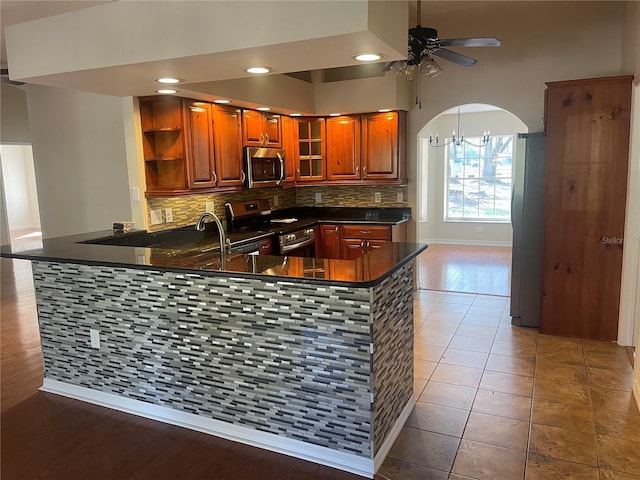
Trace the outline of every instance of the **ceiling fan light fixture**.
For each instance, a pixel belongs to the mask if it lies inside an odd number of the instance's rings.
[[[420,66],[420,73],[427,76],[432,79],[444,71],[435,60],[427,55],[424,55],[421,61]]]

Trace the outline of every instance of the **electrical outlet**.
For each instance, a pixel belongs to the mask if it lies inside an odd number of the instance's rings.
[[[165,219],[166,223],[172,223],[173,221],[172,208],[165,208]]]
[[[131,190],[131,198],[132,202],[140,202],[140,189],[137,187],[132,187]]]
[[[279,204],[279,199],[278,195],[274,195],[273,200],[274,206],[276,206],[276,208]]]
[[[163,223],[162,216],[162,210],[158,209],[159,210],[150,210],[150,217],[151,225],[156,225],[161,224]]]
[[[374,202],[377,203],[381,203],[382,199],[381,198],[381,193],[379,192],[375,192],[374,197]]]
[[[206,201],[206,211],[212,213],[214,213],[215,207],[215,202],[212,200],[208,200],[210,201]]]
[[[315,203],[321,203],[322,201],[322,193],[320,192],[316,192],[315,195]]]
[[[398,192],[397,195],[397,203],[403,203],[404,201],[404,199],[403,192]]]
[[[90,329],[90,337],[91,347],[95,349],[100,349],[100,335],[99,330],[94,329]]]

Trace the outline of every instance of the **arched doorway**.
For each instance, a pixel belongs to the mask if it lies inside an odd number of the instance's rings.
[[[510,211],[513,180],[524,161],[518,149],[518,134],[528,132],[527,126],[513,114],[497,106],[482,104],[466,104],[453,107],[434,117],[418,133],[418,166],[417,239],[431,246],[431,252],[448,250],[454,262],[422,270],[431,274],[431,279],[419,278],[420,288],[509,296],[510,290],[510,275],[512,232]],[[489,138],[482,138],[489,131]],[[433,272],[435,267],[440,277]]]

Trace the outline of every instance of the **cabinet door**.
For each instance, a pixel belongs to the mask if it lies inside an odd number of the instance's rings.
[[[625,215],[631,108],[632,76],[548,83],[547,90],[545,205],[542,307],[540,333],[571,336],[611,341],[617,339]]]
[[[282,138],[282,147],[285,151],[285,163],[286,181],[292,183],[295,181],[296,163],[296,147],[297,137],[295,128],[296,126],[294,119],[287,116],[281,116]]]
[[[341,258],[350,260],[358,258],[363,255],[366,251],[366,247],[365,240],[360,239],[346,238],[341,239]]]
[[[360,165],[360,121],[359,117],[353,116],[342,116],[328,118],[326,122],[327,154],[327,180],[357,180],[361,178]]]
[[[383,225],[369,225],[363,224],[361,225],[344,225],[342,235],[345,238],[371,239],[386,240],[391,240],[392,236],[392,227]]]
[[[243,141],[245,146],[263,146],[264,137],[263,124],[263,117],[261,112],[250,110],[242,110],[242,117]]]
[[[211,188],[215,185],[214,176],[214,167],[213,150],[211,128],[212,124],[211,115],[211,106],[202,102],[196,102],[186,101],[186,115],[188,123],[188,129],[187,142],[188,148],[187,152],[189,171],[189,185],[191,189]]]
[[[322,258],[337,259],[341,258],[340,231],[340,227],[337,225],[321,225],[317,228],[319,229],[319,234],[317,237],[319,241],[316,249],[318,257]]]
[[[236,107],[213,105],[213,131],[215,150],[215,174],[217,182],[217,186],[239,186],[243,184],[244,178],[241,121],[241,110]]]
[[[281,115],[265,113],[263,115],[263,123],[264,145],[269,147],[278,148],[282,148]]]
[[[322,118],[314,118],[312,119],[296,119],[298,134],[298,138],[296,156],[296,181],[316,181],[325,179],[325,120]]]
[[[273,243],[272,239],[268,238],[270,239],[266,239],[259,242],[259,255],[272,255],[273,253]]]
[[[363,158],[362,175],[363,179],[400,179],[400,167],[401,155],[404,151],[400,142],[404,142],[404,131],[399,137],[399,115],[396,111],[387,113],[367,114],[362,116],[362,126]]]

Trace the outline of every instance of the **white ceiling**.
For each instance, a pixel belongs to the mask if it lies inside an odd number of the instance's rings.
[[[376,9],[382,2],[353,1],[349,2],[271,1],[258,2],[209,0],[200,2],[94,1],[1,1],[0,16],[2,24],[2,66],[8,65],[11,80],[67,88],[117,96],[139,96],[153,94],[158,86],[152,79],[164,76],[176,76],[187,81],[181,85],[183,92],[192,84],[248,77],[243,68],[259,62],[274,67],[274,73],[287,73],[355,65],[352,55],[366,50],[386,53],[385,62],[406,57],[407,2],[396,2],[386,13],[400,11],[400,15],[381,15]],[[213,24],[233,32],[216,38]],[[8,57],[6,50],[5,27],[12,26]],[[166,14],[172,7],[180,15],[169,19]],[[273,34],[282,24],[282,40]],[[325,10],[336,15],[318,19]],[[221,25],[219,11],[229,14]],[[314,13],[305,18],[301,14],[305,9]],[[127,11],[141,15],[132,20]],[[196,15],[209,8],[211,15]],[[255,10],[261,10],[262,17],[256,19]],[[294,18],[284,18],[291,10]]]

